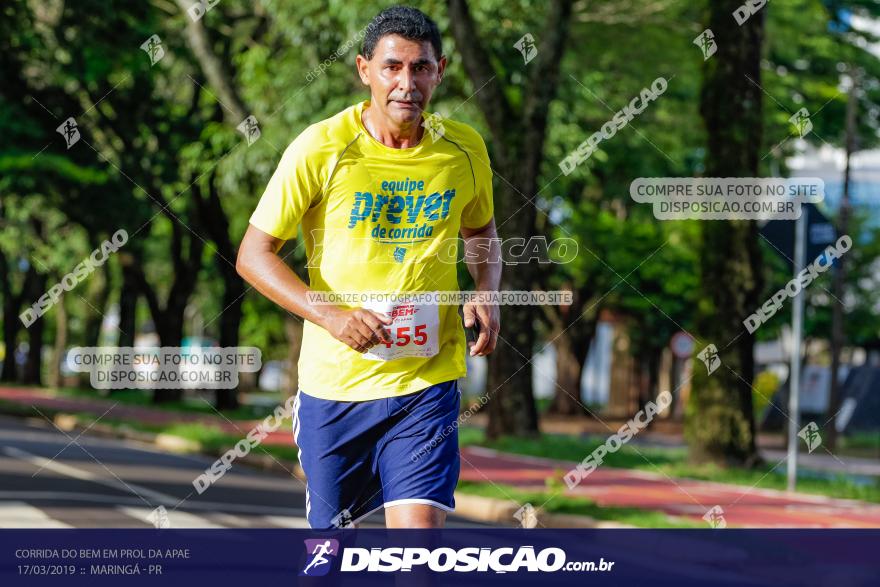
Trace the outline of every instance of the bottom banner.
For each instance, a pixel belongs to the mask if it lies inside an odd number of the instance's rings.
[[[242,586],[265,582],[272,585],[486,585],[534,585],[537,581],[562,585],[787,585],[880,585],[880,530],[636,530],[488,529],[412,530],[350,529],[331,531],[250,529],[184,530],[160,529],[0,530],[0,582],[1,586],[158,585]]]

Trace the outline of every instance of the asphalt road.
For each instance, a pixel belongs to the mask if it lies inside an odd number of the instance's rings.
[[[306,528],[304,484],[296,478],[273,472],[255,470],[241,465],[235,466],[201,495],[196,492],[191,482],[215,460],[208,457],[162,453],[149,445],[131,441],[94,437],[76,432],[62,432],[47,422],[0,416],[0,528],[125,528],[154,527],[150,517],[158,506],[164,506],[170,528]],[[446,527],[483,527],[487,526],[450,515]],[[361,527],[384,527],[384,516],[381,510],[362,523]]]

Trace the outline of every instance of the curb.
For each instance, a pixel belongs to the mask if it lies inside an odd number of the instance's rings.
[[[548,528],[635,528],[635,526],[615,522],[599,520],[586,516],[566,514],[549,513],[539,507],[534,509],[534,518],[524,525],[514,516],[523,506],[514,501],[475,495],[456,491],[454,496],[456,504],[455,514],[462,517],[472,520],[495,523],[510,527],[523,528],[543,527]]]
[[[86,431],[97,437],[132,440],[151,445],[164,451],[177,454],[198,454],[211,457],[220,457],[225,451],[207,449],[200,442],[171,434],[146,432],[125,426],[115,426],[99,423],[86,427],[78,422],[76,415],[57,411],[52,417],[53,424],[65,432],[77,431],[81,433]],[[455,503],[455,515],[473,521],[498,524],[510,527],[523,527],[514,515],[522,506],[515,501],[481,496],[456,491],[454,495]],[[550,528],[633,528],[634,526],[571,514],[557,514],[545,512],[542,508],[535,508],[534,513],[535,526]],[[236,462],[256,469],[286,474],[305,482],[307,477],[299,463],[289,461],[283,462],[267,454],[249,454],[243,457],[237,457]],[[0,405],[0,414],[33,419],[14,410],[4,410]]]

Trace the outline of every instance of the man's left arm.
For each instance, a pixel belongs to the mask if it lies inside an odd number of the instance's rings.
[[[468,270],[474,281],[476,291],[497,292],[500,286],[501,272],[501,260],[500,247],[494,217],[485,226],[478,228],[461,227],[460,232],[464,242],[464,257]],[[479,336],[475,342],[470,343],[470,356],[484,356],[490,354],[495,348],[500,328],[500,306],[496,303],[485,303],[479,300],[465,303],[463,307],[464,324],[467,328],[479,323]]]

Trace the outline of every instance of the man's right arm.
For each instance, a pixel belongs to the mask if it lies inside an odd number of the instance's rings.
[[[249,224],[239,248],[236,264],[237,273],[262,294],[283,308],[325,329],[335,338],[357,351],[363,353],[376,344],[392,341],[390,335],[383,326],[392,323],[391,317],[363,308],[347,308],[326,304],[310,304],[307,296],[311,290],[284,262],[278,253],[285,241],[268,234]]]

